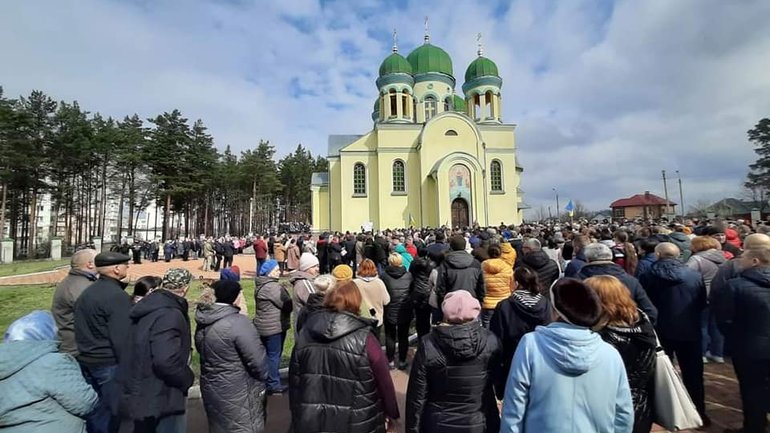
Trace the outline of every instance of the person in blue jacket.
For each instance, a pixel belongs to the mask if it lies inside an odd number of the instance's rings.
[[[98,395],[85,380],[75,359],[68,354],[60,353],[56,327],[52,316],[49,312],[37,310],[13,322],[5,333],[4,342],[0,347],[0,430],[9,433],[79,433],[87,431],[85,418],[98,404]]]
[[[629,384],[622,358],[614,347],[603,341],[600,335],[590,330],[601,318],[601,302],[594,290],[578,280],[566,278],[556,282],[550,290],[550,300],[556,321],[547,326],[541,326],[523,337],[515,353],[506,386],[501,421],[500,433],[562,433],[569,432],[592,433],[631,433],[634,425],[634,413]]]

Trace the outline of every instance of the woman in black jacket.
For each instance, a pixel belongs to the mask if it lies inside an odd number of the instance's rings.
[[[551,311],[547,299],[540,294],[541,288],[538,273],[526,266],[519,266],[514,273],[514,291],[511,296],[497,304],[495,311],[490,321],[490,331],[500,339],[502,346],[502,354],[499,373],[495,376],[498,380],[495,387],[498,399],[502,400],[504,395],[505,387],[513,356],[521,339],[526,333],[534,331],[536,326],[547,325],[551,320]]]
[[[412,262],[410,268],[410,272],[412,276],[412,282],[410,290],[410,299],[414,309],[417,335],[420,339],[430,332],[430,319],[432,308],[429,304],[430,293],[431,289],[429,279],[433,268],[431,262],[425,257],[419,257]]]
[[[499,363],[500,351],[499,341],[491,332],[483,328],[477,319],[482,307],[468,291],[458,290],[447,295],[442,305],[444,321],[422,340],[415,356],[408,383],[406,406],[406,433],[490,433],[500,431],[500,421],[493,389],[494,375]]]
[[[602,303],[603,316],[596,328],[603,340],[615,347],[622,357],[627,372],[634,408],[634,433],[650,432],[652,425],[652,394],[654,383],[654,371],[657,343],[653,325],[644,313],[639,310],[631,297],[630,293],[620,280],[612,276],[596,276],[584,280],[585,284],[595,290]]]
[[[403,260],[401,254],[393,253],[388,258],[388,264],[381,278],[384,282],[390,296],[390,302],[385,307],[384,316],[384,324],[386,339],[386,352],[390,367],[395,368],[394,360],[396,340],[398,340],[399,358],[398,369],[405,370],[407,366],[406,360],[408,349],[409,330],[413,314],[412,303],[410,299],[410,289],[412,281],[412,276],[403,266]]]
[[[241,290],[239,282],[219,280],[213,284],[216,303],[203,302],[198,304],[195,319],[198,325],[195,335],[195,344],[201,360],[201,392],[211,433],[252,433],[264,431],[266,415],[266,382],[268,375],[268,368],[265,350],[260,340],[257,330],[246,316],[239,314],[238,308],[233,305]],[[236,401],[244,404],[231,404]]]

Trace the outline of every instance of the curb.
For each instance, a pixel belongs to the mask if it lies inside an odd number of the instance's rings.
[[[201,393],[199,385],[194,385],[189,389],[188,394],[188,399],[201,399]],[[278,370],[282,380],[288,380],[288,368],[282,368]],[[409,338],[410,345],[415,343],[418,339],[417,334],[412,334]]]

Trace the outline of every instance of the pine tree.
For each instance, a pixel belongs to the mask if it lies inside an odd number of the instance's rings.
[[[749,165],[750,170],[744,185],[746,188],[756,193],[757,197],[761,197],[761,211],[765,208],[765,199],[770,191],[770,118],[762,118],[755,126],[755,127],[747,132],[749,140],[755,147],[755,151],[759,157],[754,163]]]

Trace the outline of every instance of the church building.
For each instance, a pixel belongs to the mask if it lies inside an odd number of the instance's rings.
[[[480,44],[477,57],[466,69],[461,95],[455,92],[456,83],[451,57],[442,49],[432,44],[426,31],[425,41],[405,58],[400,54],[395,43],[392,52],[381,64],[376,85],[379,92],[372,113],[373,129],[362,135],[330,135],[328,141],[329,172],[313,174],[311,185],[312,197],[312,226],[314,231],[361,231],[363,226],[378,230],[408,227],[438,227],[444,225],[455,227],[478,225],[520,224],[524,207],[519,186],[522,168],[517,161],[514,124],[503,122],[501,93],[502,81],[495,63],[484,55]]]

